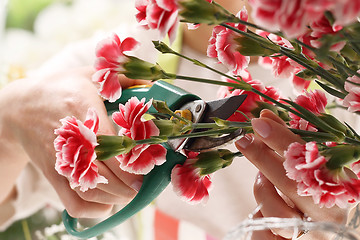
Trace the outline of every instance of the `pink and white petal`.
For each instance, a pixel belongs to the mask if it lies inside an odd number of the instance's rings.
[[[97,58],[98,57],[102,57],[106,58],[109,62],[117,62],[118,57],[123,54],[121,53],[120,46],[121,42],[118,36],[119,35],[113,34],[112,36],[105,39],[104,39],[98,43],[95,50]]]
[[[174,0],[158,0],[156,1],[159,7],[167,11],[172,11],[172,10],[177,8],[178,6],[177,7],[177,2]]]
[[[99,94],[110,102],[114,102],[121,97],[122,90],[121,85],[118,79],[118,75],[117,72],[109,71],[108,71],[106,75],[104,77],[104,81],[100,82],[100,85]]]
[[[89,108],[86,117],[86,121],[85,119],[84,125],[88,128],[93,132],[96,134],[98,130],[99,124],[99,118],[98,116],[95,108]]]
[[[121,52],[130,51],[136,50],[140,43],[133,38],[131,37],[129,37],[124,39],[120,46],[120,50]]]

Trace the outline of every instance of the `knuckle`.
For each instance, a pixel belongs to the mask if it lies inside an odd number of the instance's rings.
[[[256,199],[262,198],[261,197],[266,191],[266,185],[259,177],[255,182],[253,188],[253,192]]]
[[[79,191],[77,191],[79,196],[80,196],[83,200],[91,202],[97,202],[98,197],[96,192],[91,190],[89,190],[85,192]]]

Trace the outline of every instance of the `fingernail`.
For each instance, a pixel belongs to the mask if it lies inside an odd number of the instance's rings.
[[[253,141],[253,137],[250,135],[246,135],[240,139],[237,142],[236,140],[236,144],[242,148],[243,149],[244,149]]]
[[[262,137],[265,138],[269,136],[271,131],[271,127],[267,122],[262,119],[257,118],[259,119],[254,119],[251,121],[252,125],[254,131]]]
[[[140,189],[142,185],[142,181],[136,181],[132,183],[130,187],[134,189],[135,191],[139,192]]]

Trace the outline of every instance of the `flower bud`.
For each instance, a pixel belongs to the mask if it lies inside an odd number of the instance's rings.
[[[201,175],[205,175],[210,174],[216,171],[226,167],[230,165],[232,161],[235,156],[236,155],[229,150],[225,149],[217,149],[219,150],[214,150],[206,152],[202,152],[198,155],[198,159],[194,165],[196,167],[201,169],[200,172]]]
[[[186,22],[193,23],[203,23],[211,25],[217,25],[226,22],[237,22],[238,19],[223,8],[219,5],[210,3],[205,0],[179,0],[180,10],[179,14]]]
[[[347,127],[336,118],[333,116],[329,114],[322,113],[319,117],[321,119],[333,128],[342,132],[346,134],[349,134],[350,132]]]
[[[120,72],[123,74],[127,77],[133,79],[155,80],[164,79],[168,78],[165,74],[161,67],[157,64],[153,64],[132,56],[126,56],[130,59],[125,63],[123,65],[124,71]]]
[[[125,154],[131,151],[131,150],[136,144],[135,140],[132,139],[126,136],[117,136],[101,135],[97,137],[97,141],[99,145],[95,147],[95,151],[97,155],[97,159],[101,161],[105,160],[110,158],[121,154]]]
[[[167,114],[172,116],[174,114],[172,110],[167,106],[166,102],[158,100],[156,100],[154,99],[152,103],[153,107],[160,113]]]
[[[175,54],[176,52],[169,47],[168,45],[161,41],[152,41],[154,45],[155,49],[156,49],[160,52],[164,54],[165,53],[171,53]]]
[[[302,70],[297,73],[296,72],[296,76],[306,80],[309,80],[310,81],[316,78],[318,76],[312,72],[314,71],[312,71],[308,69],[304,69]]]
[[[263,43],[260,43],[260,42],[245,36],[241,36],[235,39],[235,41],[240,45],[237,47],[237,51],[241,53],[242,55],[247,56],[261,56],[266,57],[264,56],[269,56],[277,52],[278,51],[267,48],[269,47],[273,48],[277,48],[277,50],[281,50],[280,49],[279,47],[275,45],[270,43],[267,39],[263,38],[259,39]],[[268,47],[264,48],[264,43]]]
[[[360,146],[354,145],[338,145],[333,147],[327,148],[324,149],[326,150],[321,151],[321,155],[322,155],[329,158],[329,159],[326,164],[326,167],[330,169],[338,169],[353,162],[358,161],[360,156]]]
[[[180,135],[183,133],[183,129],[184,125],[181,121],[177,120],[169,120],[164,119],[160,120],[152,120],[160,131],[160,135],[165,136],[175,136]]]

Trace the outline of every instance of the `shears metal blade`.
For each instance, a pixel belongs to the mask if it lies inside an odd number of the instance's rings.
[[[239,108],[246,98],[247,95],[238,95],[216,100],[206,102],[202,100],[197,100],[189,102],[182,106],[179,110],[189,110],[192,114],[192,119],[193,123],[209,123],[214,122],[214,118],[219,118],[225,120],[229,118]],[[173,150],[179,151],[183,149],[193,151],[198,151],[210,149],[218,147],[223,145],[243,135],[244,131],[242,129],[238,129],[228,134],[217,137],[210,137],[206,136],[193,138],[191,139],[187,138],[170,140],[168,143]]]

